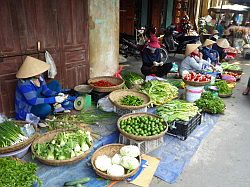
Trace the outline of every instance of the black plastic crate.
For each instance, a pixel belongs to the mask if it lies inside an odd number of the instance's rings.
[[[182,140],[186,140],[186,139],[193,131],[197,126],[201,124],[201,120],[202,116],[201,114],[198,114],[189,121],[188,122],[176,121],[171,124],[168,131],[168,134],[175,136]]]
[[[98,100],[108,95],[110,93],[108,92],[99,92],[93,91],[90,93],[92,100],[93,101],[96,103],[98,102]]]

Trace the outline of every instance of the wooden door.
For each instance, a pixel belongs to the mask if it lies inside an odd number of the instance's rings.
[[[134,35],[135,31],[134,24],[135,16],[136,18],[135,11],[135,0],[120,0],[120,32],[123,33],[123,32],[130,35]]]
[[[59,34],[61,50],[61,58],[62,64],[61,68],[62,74],[62,81],[64,86],[68,88],[72,88],[79,84],[85,83],[89,77],[88,51],[88,28],[87,15],[88,17],[87,10],[87,1],[77,0],[72,1],[64,0],[60,0],[58,5],[59,9],[58,16],[58,20]]]
[[[150,0],[150,16],[151,14],[150,18],[152,26],[155,26],[157,29],[159,34],[161,28],[161,24],[162,25],[164,21],[165,11],[165,6],[164,1],[166,0],[158,0],[156,1]]]
[[[63,87],[72,88],[76,85],[82,83],[86,83],[89,76],[88,51],[88,34],[87,19],[88,13],[87,9],[88,1],[76,0],[68,1],[70,0],[7,0],[3,1],[0,1],[0,24],[1,22],[0,32],[0,112],[9,115],[14,113],[14,103],[16,80],[15,75],[20,66],[25,58],[25,53],[37,53],[37,41],[41,42],[41,51],[47,50],[52,56],[56,64],[58,73],[56,78],[62,83]],[[31,55],[44,61],[44,54],[36,55]],[[13,57],[7,57],[11,55]]]

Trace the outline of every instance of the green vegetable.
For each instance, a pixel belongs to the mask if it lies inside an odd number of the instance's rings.
[[[179,100],[173,100],[161,106],[158,106],[156,110],[158,115],[162,117],[163,119],[169,123],[171,123],[174,121],[189,121],[192,117],[196,116],[199,111],[199,109],[194,103],[190,103],[185,101]]]
[[[36,176],[37,166],[36,164],[27,162],[28,163],[19,161],[9,158],[0,158],[0,174],[1,172],[0,179],[0,186],[3,187],[31,187],[34,183],[38,182],[39,186],[43,185],[42,184],[42,181]]]
[[[225,109],[225,105],[224,101],[220,98],[216,96],[213,96],[211,92],[203,92],[200,99],[196,100],[196,105],[203,111],[209,113],[215,114],[219,114],[223,113]]]
[[[34,147],[35,152],[40,156],[45,159],[50,160],[62,160],[69,159],[73,157],[78,156],[88,150],[92,144],[92,139],[89,132],[86,132],[82,130],[76,130],[72,132],[61,132],[49,142],[35,144]]]
[[[125,82],[125,85],[129,88],[133,87],[135,85],[142,84],[144,81],[142,77],[141,76],[134,72],[125,71],[123,72],[122,73],[122,77]]]
[[[146,94],[151,98],[153,104],[158,105],[164,104],[165,103],[169,101],[178,96],[178,88],[164,81],[152,80],[153,81],[146,82],[141,91]]]
[[[128,95],[126,96],[124,96],[120,101],[122,105],[133,106],[139,106],[143,104],[145,102],[140,98],[136,96]]]
[[[224,95],[231,94],[232,93],[232,89],[230,89],[226,81],[222,80],[220,81],[214,83],[216,84],[214,84],[219,90],[219,94],[226,94]]]
[[[121,129],[126,132],[137,136],[150,136],[159,134],[164,131],[167,127],[163,119],[161,118],[154,117],[150,116],[140,116],[136,117],[132,117],[125,119],[121,120],[119,124]]]
[[[169,80],[165,81],[178,88],[179,88],[183,89],[185,86],[185,84],[181,78],[181,80],[171,79],[173,80],[167,79]]]
[[[69,181],[64,183],[64,186],[73,186],[86,183],[90,181],[90,178],[89,177],[85,177],[80,179]]]
[[[238,65],[234,64],[230,64],[226,62],[223,62],[221,65],[221,66],[223,69],[224,70],[241,70],[241,67]]]
[[[21,129],[14,121],[10,121],[8,120],[1,123],[0,124],[0,147],[7,147],[13,145],[17,143],[19,143],[27,139],[27,138],[21,130]]]

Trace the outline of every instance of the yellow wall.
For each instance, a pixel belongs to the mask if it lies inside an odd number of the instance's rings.
[[[90,77],[102,76],[107,75],[113,75],[117,71],[119,63],[118,64],[119,48],[119,0],[89,0],[89,51],[90,73]]]

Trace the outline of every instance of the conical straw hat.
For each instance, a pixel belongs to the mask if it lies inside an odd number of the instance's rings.
[[[222,48],[229,48],[230,46],[230,45],[227,39],[223,38],[217,40],[217,45]]]
[[[214,34],[219,34],[218,30],[214,30],[213,33]]]
[[[203,46],[206,46],[211,45],[217,42],[214,41],[209,39],[206,39],[204,43],[203,42]]]
[[[200,46],[202,45],[200,44],[187,44],[185,54],[185,56],[187,56]]]
[[[27,56],[21,67],[19,69],[16,75],[17,78],[27,78],[35,76],[40,74],[46,71],[50,68],[50,65],[46,63],[45,62],[35,58],[28,56]]]

